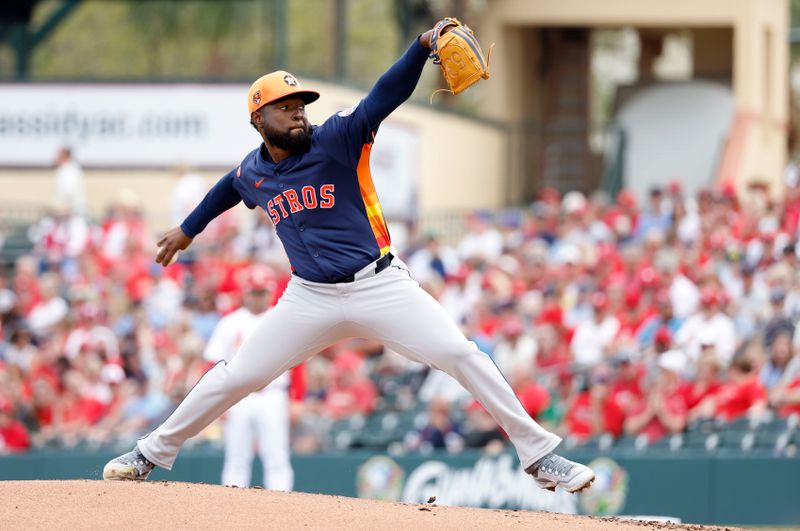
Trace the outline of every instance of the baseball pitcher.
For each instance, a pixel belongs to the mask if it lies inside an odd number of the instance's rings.
[[[364,337],[377,340],[406,357],[444,371],[460,382],[491,414],[513,442],[523,467],[542,488],[575,492],[588,487],[595,478],[591,469],[552,453],[562,439],[542,428],[528,415],[491,359],[466,338],[438,303],[410,276],[407,266],[393,253],[390,237],[370,172],[370,154],[382,120],[411,96],[433,47],[445,71],[457,75],[471,64],[463,55],[474,48],[467,32],[450,22],[442,22],[413,41],[401,58],[383,74],[364,99],[314,127],[308,123],[305,107],[319,98],[319,93],[303,89],[295,77],[284,71],[275,71],[256,80],[249,90],[247,104],[251,123],[263,140],[239,165],[220,179],[182,224],[164,234],[155,260],[165,266],[199,234],[212,219],[241,202],[250,208],[261,207],[269,216],[292,264],[293,277],[280,300],[259,322],[230,362],[222,361],[208,371],[167,420],[147,436],[140,439],[133,450],[107,463],[103,473],[105,479],[145,480],[155,466],[170,470],[183,443],[244,397],[331,344],[345,338]],[[450,33],[456,35],[446,40],[459,48],[452,52],[441,46]]]

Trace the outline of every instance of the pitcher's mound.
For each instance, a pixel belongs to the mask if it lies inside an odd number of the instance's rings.
[[[200,484],[163,482],[42,481],[0,481],[0,520],[4,529],[112,529],[279,529],[283,530],[312,529],[393,529],[407,531],[421,529],[464,529],[619,530],[645,531],[654,529],[695,530],[713,528],[644,522],[624,521],[545,513],[402,504],[316,494],[271,492],[258,489],[239,489]]]

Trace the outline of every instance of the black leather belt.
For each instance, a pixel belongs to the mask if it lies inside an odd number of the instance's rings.
[[[392,253],[389,252],[375,262],[375,273],[376,275],[387,268],[391,264],[393,257]],[[335,281],[335,283],[347,283],[355,281],[355,275],[354,274],[342,278]]]

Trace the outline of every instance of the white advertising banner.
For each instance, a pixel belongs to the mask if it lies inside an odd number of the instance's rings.
[[[84,167],[133,168],[170,167],[183,162],[198,167],[226,169],[238,165],[244,156],[259,144],[259,138],[250,124],[246,104],[247,84],[146,84],[0,83],[0,167],[45,167],[53,164],[58,150],[64,146],[71,147],[77,159]],[[390,119],[381,126],[371,158],[372,172],[386,215],[403,217],[413,213],[419,168],[418,133],[413,126]],[[320,101],[310,113],[317,123],[325,120],[327,105]]]
[[[230,167],[239,162],[245,153],[258,144],[258,139],[251,127],[245,105],[247,89],[245,85],[206,85],[184,84],[155,85],[73,84],[0,84],[0,166],[44,166],[52,164],[58,149],[63,146],[72,147],[83,166],[136,167],[169,166],[184,161],[200,166]]]

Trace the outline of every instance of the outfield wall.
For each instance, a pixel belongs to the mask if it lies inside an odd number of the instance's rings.
[[[473,451],[455,455],[444,454],[395,456],[365,451],[293,457],[297,491],[421,503],[436,495],[436,504],[551,511],[582,514],[663,516],[677,518],[684,522],[719,524],[800,525],[800,489],[796,486],[800,471],[800,458],[780,458],[756,454],[663,454],[614,451],[602,455],[584,452],[568,455],[591,465],[598,475],[591,491],[576,497],[561,491],[554,493],[537,489],[510,453],[491,457]],[[0,457],[0,480],[100,478],[103,464],[116,455],[107,451],[80,450],[68,452],[39,451],[17,456]],[[156,470],[150,479],[159,480],[218,483],[222,467],[222,458],[218,449],[183,451],[172,472]],[[254,478],[260,483],[260,465],[255,465]]]

